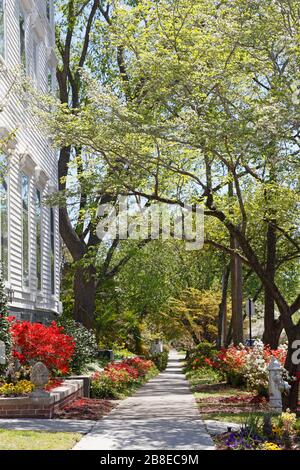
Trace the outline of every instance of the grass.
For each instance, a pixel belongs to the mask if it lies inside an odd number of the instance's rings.
[[[224,382],[224,377],[216,371],[204,366],[198,369],[188,371],[186,375],[190,383],[193,392],[198,404],[199,411],[201,418],[205,420],[210,419],[221,421],[226,421],[236,423],[242,423],[249,414],[260,416],[263,414],[263,410],[260,410],[258,406],[250,404],[250,400],[252,399],[254,394],[242,387],[236,387],[228,385]],[[236,398],[241,397],[240,400],[224,400],[231,397]]]
[[[213,413],[201,413],[201,419],[206,420],[212,420],[242,424],[244,423],[247,417],[251,414],[251,416],[263,417],[264,413],[262,412],[250,412],[252,413],[246,412],[233,413],[227,412],[217,412]]]
[[[263,417],[265,413],[264,411],[254,411],[250,413],[246,412],[233,413],[227,412],[203,413],[201,413],[201,419],[206,420],[213,420],[227,422],[240,424],[244,424],[247,418],[251,415],[251,417],[261,417],[261,425],[263,421]],[[295,429],[300,430],[300,419],[298,419],[294,427]],[[273,417],[271,421],[276,424],[279,418]]]
[[[81,435],[77,433],[49,432],[39,431],[26,431],[4,430],[0,430],[0,450],[69,450],[81,439]]]
[[[222,382],[223,378],[221,374],[219,372],[207,367],[205,367],[195,370],[191,370],[186,372],[186,378],[188,379],[193,390],[199,385],[210,384],[216,384]]]
[[[247,392],[247,390],[239,389],[228,386],[228,387],[225,386],[215,390],[202,390],[199,392],[195,392],[194,394],[195,398],[202,399],[213,397],[217,398],[218,397],[227,397],[232,396],[245,395],[249,394],[249,396],[253,394],[251,392]]]

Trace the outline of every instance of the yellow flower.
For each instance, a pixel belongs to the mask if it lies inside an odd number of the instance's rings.
[[[282,423],[282,426],[285,432],[289,434],[290,434],[292,430],[294,425],[296,424],[297,418],[295,413],[291,413],[289,409],[287,409],[287,411],[282,413],[280,418]]]
[[[280,437],[282,436],[283,432],[283,431],[282,427],[273,425],[272,428],[272,433],[277,436]]]
[[[1,386],[0,387],[0,395],[8,396],[13,395],[21,395],[30,393],[34,390],[34,386],[30,381],[26,380],[21,380],[15,384],[11,383],[7,383]]]
[[[277,451],[282,449],[276,444],[272,442],[265,442],[262,447],[262,450],[271,451]]]

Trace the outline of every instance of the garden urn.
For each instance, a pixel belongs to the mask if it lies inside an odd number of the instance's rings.
[[[49,393],[44,390],[45,385],[48,383],[49,379],[49,372],[46,366],[41,362],[38,362],[32,367],[30,375],[30,380],[33,384],[35,387],[35,389],[31,394],[32,397],[44,397],[49,396]]]

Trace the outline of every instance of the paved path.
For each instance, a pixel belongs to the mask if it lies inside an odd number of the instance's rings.
[[[200,420],[195,399],[191,393],[181,367],[179,354],[173,350],[170,354],[167,370],[145,385],[132,397],[126,399],[113,411],[94,426],[90,432],[73,448],[77,450],[163,450],[167,449],[184,450],[209,450],[214,449],[213,441],[207,432],[204,422]]]

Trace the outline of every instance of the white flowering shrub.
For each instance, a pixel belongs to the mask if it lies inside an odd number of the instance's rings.
[[[287,351],[287,346],[284,344],[279,346],[277,350],[272,350],[264,345],[261,340],[256,340],[252,348],[247,348],[247,353],[244,357],[245,361],[243,367],[243,373],[248,386],[250,389],[258,391],[259,393],[266,394],[268,389],[268,381],[269,377],[268,366],[271,360],[272,356],[275,356],[281,364],[284,379],[288,379],[288,373],[283,367],[285,362]]]

